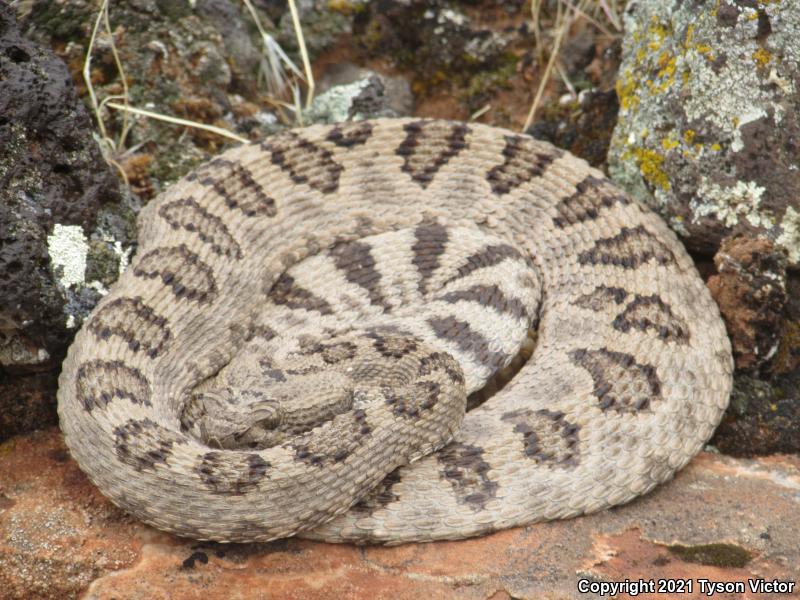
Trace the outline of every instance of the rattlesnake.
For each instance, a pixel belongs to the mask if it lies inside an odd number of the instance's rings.
[[[462,538],[517,525],[584,514],[628,501],[673,476],[708,440],[728,403],[732,370],[731,349],[717,308],[678,239],[657,216],[633,201],[585,162],[544,142],[490,126],[434,120],[375,120],[293,130],[225,152],[180,181],[141,211],[139,246],[135,260],[79,331],[65,361],[58,391],[60,422],[71,454],[100,490],[115,503],[147,523],[182,536],[223,541],[261,541],[295,534],[330,541],[393,543]],[[539,328],[534,354],[501,390],[463,416],[466,397],[513,360],[532,328]]]

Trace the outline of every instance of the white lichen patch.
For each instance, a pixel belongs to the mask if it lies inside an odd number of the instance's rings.
[[[65,289],[73,285],[79,285],[84,283],[87,256],[89,247],[81,226],[54,224],[53,232],[48,238],[48,250],[53,272],[59,277],[58,281]]]
[[[776,242],[787,250],[790,260],[794,263],[800,262],[800,213],[792,207],[787,207],[785,214],[780,224],[782,231],[781,235],[777,237]]]
[[[310,120],[317,122],[325,122],[329,123],[342,122],[348,120],[350,110],[354,101],[369,84],[369,78],[364,78],[348,84],[336,86],[315,98],[307,114]],[[354,119],[358,120],[358,115],[354,115]]]
[[[727,56],[728,62],[738,66],[715,70],[705,55],[693,48],[677,59],[677,71],[691,73],[691,88],[697,90],[725,90],[725,94],[720,94],[713,110],[709,110],[709,98],[707,94],[698,93],[686,94],[682,101],[682,107],[689,122],[706,120],[714,125],[731,139],[731,149],[736,153],[744,147],[741,135],[742,126],[768,116],[765,106],[771,106],[775,111],[777,104],[772,101],[772,95],[763,89],[758,71],[753,67],[747,57],[758,48],[754,40],[743,41],[743,49],[739,55]],[[734,50],[728,47],[724,49],[725,55],[731,54]],[[723,48],[716,48],[716,52],[723,52]]]
[[[114,253],[118,259],[118,275],[122,275],[127,268],[130,262],[130,256],[132,252],[132,248],[123,248],[122,244],[119,240],[115,240],[112,236],[105,234],[103,236],[103,240],[111,245]]]
[[[87,283],[86,287],[93,289],[98,292],[102,296],[107,295],[109,290],[103,283],[97,280],[92,281]]]
[[[501,49],[505,44],[503,37],[495,32],[492,32],[492,35],[482,38],[476,37],[468,41],[464,48],[464,53],[477,60],[481,60],[488,55]],[[569,97],[572,101],[572,96]]]
[[[451,9],[445,9],[439,13],[438,22],[443,24],[449,21],[457,25],[465,25],[468,21],[466,16]]]
[[[689,203],[693,214],[692,220],[696,223],[703,217],[713,215],[728,227],[733,227],[743,218],[747,219],[749,223],[755,227],[770,227],[771,219],[760,211],[761,198],[766,190],[753,181],[738,181],[733,187],[723,187],[704,178],[702,183],[697,191],[697,197]]]
[[[114,252],[118,255],[119,259],[119,263],[118,272],[120,276],[125,271],[128,266],[130,262],[130,255],[132,251],[132,248],[123,249],[122,245],[120,241],[114,241]]]
[[[736,124],[731,131],[731,150],[734,152],[740,152],[744,147],[744,143],[742,139],[741,130],[742,126],[755,121],[761,118],[768,116],[765,110],[755,107],[749,107],[741,112],[739,117],[734,121]],[[777,111],[780,109],[776,106],[772,107]]]
[[[684,218],[677,215],[670,217],[669,222],[670,227],[677,233],[686,236],[690,234],[684,224]]]
[[[31,346],[30,342],[12,334],[13,335],[0,336],[0,365],[29,365],[45,363],[50,357],[49,353],[43,348],[36,348]]]

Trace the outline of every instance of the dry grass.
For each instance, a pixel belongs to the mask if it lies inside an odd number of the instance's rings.
[[[241,143],[248,143],[249,140],[223,128],[176,117],[125,105],[118,104],[114,102],[105,102],[105,105],[111,108],[133,114],[146,117],[177,125],[188,127],[194,127],[212,133],[216,134]]]
[[[115,42],[109,16],[109,0],[102,0],[91,34],[82,72],[92,108],[99,130],[99,143],[105,160],[117,169],[128,185],[127,176],[119,161],[126,151],[126,139],[133,124],[128,115],[136,115],[184,127],[192,127],[242,143],[250,141],[226,129],[153,111],[130,106],[127,79]],[[302,124],[301,88],[305,87],[306,107],[313,101],[314,81],[303,34],[294,0],[288,0],[304,68],[303,72],[298,68],[269,33],[264,28],[250,0],[241,0],[252,17],[262,39],[264,56],[267,67],[263,75],[268,94],[268,102],[276,107],[279,117],[287,123]],[[91,76],[92,58],[101,24],[108,39],[123,91],[120,95],[108,96],[99,101]],[[105,123],[104,116],[106,108],[121,111],[123,118],[122,125],[116,138],[111,136]],[[292,101],[286,102],[287,89]]]
[[[580,20],[586,20],[603,36],[613,39],[622,35],[621,17],[625,2],[620,0],[531,0],[531,16],[536,52],[541,63],[545,55],[549,55],[544,67],[537,90],[523,126],[523,131],[528,129],[533,121],[540,106],[544,92],[554,72],[559,72],[569,90],[571,85],[558,66],[558,55],[564,41],[573,25]]]
[[[306,109],[310,106],[314,96],[315,84],[302,28],[294,0],[287,0],[290,10],[303,65],[302,72],[286,54],[274,38],[265,30],[255,9],[250,0],[242,0],[257,28],[262,39],[264,54],[268,66],[264,75],[266,87],[269,94],[268,100],[277,111],[279,117],[285,123],[303,125],[302,88],[306,88]],[[292,102],[284,101],[288,89]],[[288,110],[294,116],[290,117],[284,112]]]
[[[107,161],[125,175],[117,160],[125,150],[127,136],[134,123],[127,117],[137,115],[185,127],[193,127],[243,143],[249,141],[226,129],[131,106],[128,101],[128,88],[123,65],[114,42],[114,36],[110,25],[108,0],[102,0],[93,28],[84,64],[83,75],[100,134],[100,144]],[[535,118],[547,86],[554,74],[559,74],[567,88],[574,93],[572,86],[558,63],[559,53],[574,24],[581,20],[588,21],[600,36],[614,39],[622,33],[621,17],[625,0],[531,0],[531,18],[536,54],[543,69],[537,89],[522,129],[527,130]],[[312,103],[315,86],[302,28],[299,19],[295,0],[287,0],[303,65],[302,70],[290,59],[277,42],[265,29],[251,0],[242,0],[261,36],[266,67],[260,75],[268,94],[267,102],[273,106],[280,120],[288,124],[303,125],[303,112]],[[108,39],[123,90],[121,95],[107,97],[99,101],[91,79],[92,55],[101,24]],[[103,116],[106,108],[122,111],[123,121],[119,134],[114,139],[108,132]],[[472,115],[471,119],[478,118],[492,107],[487,105]]]

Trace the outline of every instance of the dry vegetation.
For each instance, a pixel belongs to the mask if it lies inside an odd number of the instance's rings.
[[[535,50],[539,59],[545,66],[534,98],[524,123],[523,130],[527,129],[533,121],[541,102],[544,91],[555,70],[564,82],[567,88],[571,88],[570,82],[558,64],[558,57],[562,44],[569,35],[574,24],[580,20],[586,20],[597,30],[598,34],[612,40],[622,35],[621,15],[624,5],[623,0],[581,0],[574,2],[567,0],[558,0],[554,3],[543,0],[531,0],[531,15],[535,44]],[[555,10],[551,7],[555,3]]]
[[[132,125],[127,117],[131,114],[159,120],[181,126],[194,128],[247,144],[247,139],[223,128],[135,107],[129,104],[129,92],[124,68],[117,51],[109,16],[109,0],[102,0],[92,31],[84,63],[83,76],[100,135],[100,145],[106,160],[118,170],[127,183],[127,176],[119,161],[126,158],[126,137]],[[294,63],[275,40],[264,28],[255,9],[250,0],[242,0],[253,20],[262,38],[263,50],[268,69],[259,75],[263,80],[277,114],[288,124],[303,125],[301,99],[305,95],[307,108],[313,99],[314,81],[301,25],[299,21],[295,1],[288,0],[294,23],[303,66],[302,72]],[[98,102],[92,79],[92,57],[101,24],[107,37],[123,89],[123,94],[107,96]],[[112,137],[106,128],[103,113],[106,107],[123,112],[123,124],[117,137]],[[293,102],[286,102],[287,91]]]
[[[512,109],[521,113],[514,120],[523,124],[521,129],[526,130],[539,114],[546,98],[552,97],[556,90],[566,90],[574,96],[576,92],[559,60],[559,53],[577,31],[584,31],[588,28],[601,44],[611,45],[622,35],[621,14],[624,7],[624,0],[529,0],[530,11],[520,15],[533,35],[533,75],[520,77],[511,94],[518,98],[519,85],[524,86],[533,97],[523,122],[520,107],[512,105]],[[96,16],[83,67],[83,77],[99,131],[98,138],[106,160],[118,170],[127,183],[126,171],[122,166],[137,149],[126,144],[129,131],[135,124],[131,116],[143,117],[201,130],[207,135],[218,136],[244,143],[249,140],[227,129],[130,105],[125,70],[116,48],[110,20],[108,0],[103,0]],[[304,125],[303,113],[313,100],[315,85],[302,27],[294,0],[287,0],[295,30],[302,68],[297,66],[263,25],[251,0],[241,0],[260,35],[266,67],[257,76],[266,92],[266,101],[282,123],[294,126]],[[110,47],[121,84],[121,93],[98,98],[92,79],[92,56],[100,35]],[[114,135],[106,125],[109,109],[121,112],[122,122]],[[477,119],[492,109],[491,103],[469,115],[471,119]]]

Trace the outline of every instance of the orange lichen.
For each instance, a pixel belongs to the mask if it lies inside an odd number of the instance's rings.
[[[680,142],[676,140],[668,137],[663,139],[662,140],[661,145],[664,150],[667,151],[671,150],[680,146]]]
[[[616,89],[619,99],[621,107],[626,110],[635,108],[639,105],[640,99],[637,92],[637,82],[631,71],[627,70],[616,82]]]
[[[772,55],[769,51],[764,48],[758,48],[752,55],[753,60],[760,66],[766,66],[772,60]]]
[[[639,147],[635,147],[626,151],[622,157],[623,160],[633,157],[643,178],[651,184],[665,191],[671,188],[668,174],[662,168],[664,160],[664,156],[653,150]]]

